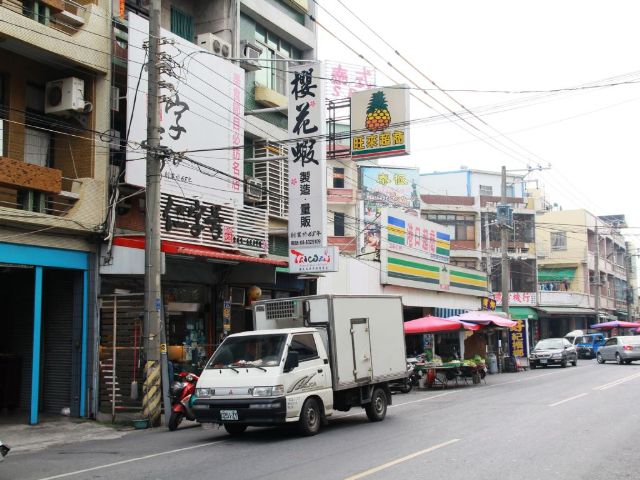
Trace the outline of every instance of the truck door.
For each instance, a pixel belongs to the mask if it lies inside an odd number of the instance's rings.
[[[351,321],[351,330],[353,353],[353,362],[354,366],[353,371],[355,381],[370,380],[372,377],[372,371],[371,348],[370,343],[368,318],[353,318]]]

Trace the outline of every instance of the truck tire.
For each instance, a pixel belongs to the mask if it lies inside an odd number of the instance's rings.
[[[301,434],[305,436],[312,436],[318,433],[322,422],[322,418],[318,402],[315,398],[308,398],[304,403],[302,408],[298,425],[298,429]]]
[[[366,414],[369,420],[373,422],[381,421],[385,418],[387,410],[387,405],[388,403],[386,394],[383,389],[379,388],[375,388],[372,394],[371,401],[365,408]]]
[[[245,431],[247,427],[246,425],[233,423],[234,424],[226,423],[225,422],[224,427],[225,429],[230,436],[238,436],[245,432]]]

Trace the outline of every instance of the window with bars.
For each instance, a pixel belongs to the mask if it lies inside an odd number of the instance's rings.
[[[492,186],[483,185],[479,185],[479,195],[484,196],[492,196],[493,194],[493,190]]]
[[[170,22],[170,26],[171,32],[191,42],[194,42],[194,22],[193,17],[171,5]]]
[[[566,232],[551,232],[550,236],[551,242],[551,249],[555,251],[562,251],[567,250],[567,236]]]

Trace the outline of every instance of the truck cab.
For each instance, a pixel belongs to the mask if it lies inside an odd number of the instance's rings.
[[[576,338],[575,344],[579,358],[595,358],[599,349],[604,345],[606,338],[604,334],[600,333],[591,333]]]
[[[221,423],[230,434],[242,433],[248,426],[274,425],[300,421],[302,430],[306,433],[315,433],[323,420],[333,412],[332,382],[328,356],[318,330],[313,328],[291,328],[289,329],[267,330],[230,335],[218,348],[205,367],[198,382],[194,410],[198,421]],[[306,402],[308,406],[303,413],[302,409]]]

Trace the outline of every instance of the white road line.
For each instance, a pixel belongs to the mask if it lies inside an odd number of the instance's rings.
[[[112,467],[157,457],[169,454],[181,452],[218,444],[226,442],[223,440],[210,442],[193,446],[177,449],[130,459],[112,463],[76,471],[38,479],[41,480],[51,480],[73,476],[89,472]]]
[[[511,381],[498,383],[489,385],[486,385],[485,388],[497,387],[498,386],[522,382],[527,381],[534,379],[536,379],[554,374],[552,371],[551,373],[547,373],[530,377],[520,379]]]
[[[566,399],[547,405],[550,407],[554,407],[559,405],[582,397],[587,395],[587,393],[582,393]]]
[[[640,373],[636,373],[636,374],[631,375],[608,383],[597,387],[595,387],[592,389],[602,391],[613,387],[627,382],[637,378],[640,378]]]
[[[439,444],[423,450],[421,450],[406,456],[370,469],[352,476],[345,478],[345,480],[355,480],[360,479],[373,474],[401,463],[412,459],[424,454],[429,453],[438,449],[445,447],[457,442],[461,439],[452,439],[452,440]]]
[[[451,391],[447,392],[420,399],[393,405],[391,405],[387,408],[393,408],[402,406],[426,401],[444,396],[454,394],[460,391]],[[351,417],[353,416],[364,415],[366,411],[362,410],[357,412],[333,417],[332,418],[338,419]]]

